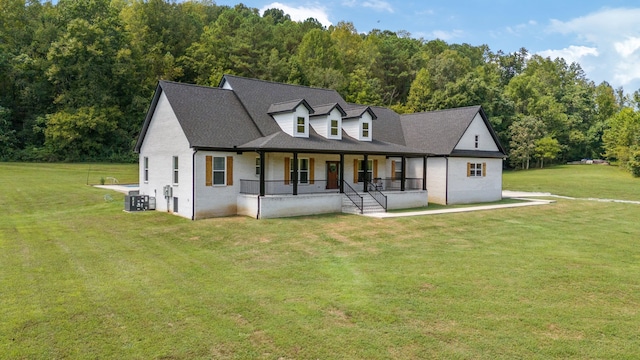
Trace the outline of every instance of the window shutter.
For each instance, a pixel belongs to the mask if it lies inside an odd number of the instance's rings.
[[[395,162],[393,159],[391,162],[391,178],[392,180],[396,180],[396,174],[395,176],[396,170]]]
[[[205,165],[206,171],[206,181],[205,186],[213,186],[212,160],[212,156],[206,156],[206,167]]]
[[[227,172],[226,185],[228,186],[232,186],[233,184],[233,157],[231,156],[227,156],[226,162],[227,161],[226,167],[227,166],[226,170]]]
[[[289,157],[285,157],[284,160],[284,181],[285,185],[289,185],[290,183],[290,159]]]
[[[314,161],[315,163],[314,158],[310,158],[309,161],[309,180],[310,184],[314,184]]]
[[[354,159],[354,176],[353,180],[354,183],[358,183],[358,164],[359,160],[358,159]]]
[[[378,178],[378,160],[376,159],[373,160],[373,165],[372,174],[374,179],[377,178]]]
[[[471,175],[471,163],[468,162],[467,165],[467,177],[470,177]]]
[[[487,170],[486,162],[483,162],[482,165],[482,176],[485,177],[486,175],[486,168]]]

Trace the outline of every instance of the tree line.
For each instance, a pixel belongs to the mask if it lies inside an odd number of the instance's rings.
[[[59,0],[56,4],[34,0],[0,0],[0,159],[27,161],[131,161],[136,158],[132,150],[157,83],[160,79],[216,86],[224,73],[273,81],[335,89],[349,102],[390,107],[400,113],[426,111],[478,104],[483,106],[509,155],[509,164],[517,169],[585,158],[606,157],[632,169],[640,166],[640,91],[630,94],[605,82],[597,84],[587,78],[579,64],[529,54],[524,48],[512,53],[493,52],[487,45],[449,44],[441,40],[415,39],[409,33],[380,30],[360,34],[351,22],[341,22],[328,28],[311,18],[301,22],[294,21],[280,9],[269,9],[263,13],[240,4],[233,7],[217,5],[211,0],[177,2],[165,0]]]

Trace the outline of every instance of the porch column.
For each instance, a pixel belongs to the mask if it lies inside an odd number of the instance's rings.
[[[293,156],[293,169],[292,180],[291,178],[293,185],[293,195],[298,195],[298,153],[294,151]]]
[[[406,173],[406,157],[403,155],[401,158],[402,169],[401,170],[401,191],[405,191]]]
[[[265,186],[265,152],[260,150],[259,155],[260,166],[259,185],[260,189],[259,187],[260,196],[265,196],[265,191],[266,193]]]
[[[424,156],[423,159],[423,173],[422,186],[422,190],[427,190],[427,168],[428,156]]]
[[[339,189],[340,193],[344,193],[344,154],[342,153],[340,154],[339,175],[340,179],[339,180]]]
[[[368,181],[367,177],[368,171],[368,155],[366,154],[364,155],[363,168],[363,177],[364,183],[363,190],[364,192],[368,192]],[[353,169],[356,171],[357,171],[357,169]]]
[[[259,179],[260,185],[260,196],[264,196],[266,192],[265,187],[264,163],[265,163],[264,159],[265,159],[264,151],[259,151],[258,154],[260,157],[260,181]]]

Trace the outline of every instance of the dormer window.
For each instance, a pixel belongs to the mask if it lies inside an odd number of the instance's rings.
[[[372,141],[373,122],[377,117],[370,107],[362,106],[356,106],[346,111],[347,115],[342,118],[342,130],[349,136],[359,141]]]
[[[305,117],[297,117],[296,130],[297,134],[298,134],[302,135],[306,133],[306,121]]]
[[[294,137],[309,137],[309,118],[314,112],[313,108],[303,99],[299,99],[280,103],[271,104],[268,110],[268,114],[272,116],[283,132]]]
[[[330,122],[330,135],[333,136],[338,136],[339,132],[339,124],[338,120],[334,119],[331,119]]]
[[[369,138],[369,123],[367,122],[363,122],[362,125],[362,138]]]

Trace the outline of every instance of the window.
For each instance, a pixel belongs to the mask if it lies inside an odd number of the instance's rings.
[[[206,156],[206,180],[205,185],[208,186],[220,185],[233,186],[233,156],[222,157]]]
[[[179,157],[175,156],[173,158],[173,184],[178,184],[179,177],[178,166],[178,158]]]
[[[213,157],[213,185],[224,185],[225,183],[225,157]]]
[[[306,124],[305,117],[297,117],[297,122],[296,131],[298,134],[302,134],[306,133]]]
[[[467,163],[467,176],[470,177],[481,177],[486,176],[486,163]]]
[[[479,136],[477,135],[475,135],[475,148],[477,149],[479,146]]]
[[[144,157],[143,160],[144,178],[144,182],[148,182],[149,180],[149,161],[148,157]]]
[[[298,183],[302,184],[306,184],[309,183],[309,159],[305,158],[299,158],[298,160],[299,164],[298,169]],[[290,179],[294,178],[293,166],[293,162],[291,160],[290,165]]]
[[[338,124],[338,120],[333,119],[331,120],[330,121],[330,132],[331,136],[338,136],[339,127]]]
[[[364,122],[363,124],[362,122],[362,137],[364,138],[368,138],[369,136],[369,124],[368,122]]]
[[[400,160],[395,160],[393,163],[393,168],[394,166],[393,172],[394,180],[400,180],[402,177],[402,166],[403,162]]]
[[[365,180],[364,165],[364,160],[359,160],[358,163],[358,182],[364,182]],[[371,181],[372,177],[373,169],[373,160],[368,160],[367,173],[366,181]]]
[[[256,157],[255,166],[255,174],[256,176],[260,176],[261,172],[260,161],[260,157]]]

